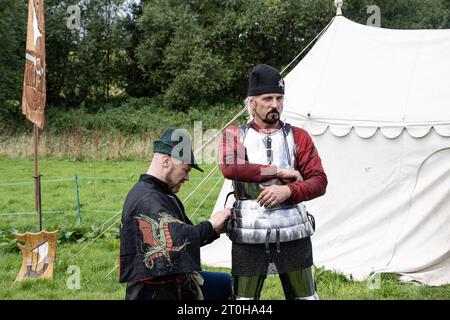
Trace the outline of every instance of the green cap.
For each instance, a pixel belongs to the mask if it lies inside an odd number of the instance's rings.
[[[200,168],[195,161],[190,138],[189,134],[187,130],[182,128],[175,128],[171,127],[164,130],[159,139],[153,142],[153,153],[160,153],[169,155],[174,158],[181,160],[185,164],[190,164],[194,168],[202,172],[204,170]]]

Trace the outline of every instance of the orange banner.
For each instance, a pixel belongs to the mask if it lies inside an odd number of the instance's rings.
[[[32,122],[37,125],[40,129],[44,129],[44,111],[46,100],[46,83],[45,44],[45,34],[44,11],[44,0],[28,0],[28,22],[26,48],[26,61],[23,87],[22,106],[22,113]]]

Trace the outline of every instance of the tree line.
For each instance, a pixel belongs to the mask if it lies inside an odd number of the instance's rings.
[[[94,112],[102,108],[111,107],[130,97],[154,98],[165,107],[185,110],[198,101],[206,104],[241,99],[245,96],[248,72],[258,63],[267,63],[281,69],[287,65],[329,22],[336,13],[333,0],[83,0],[75,1],[45,0],[47,72],[47,104],[62,109],[82,108]],[[23,79],[28,0],[1,0],[0,13],[0,114],[19,115]],[[366,9],[375,3],[380,9],[381,27],[399,29],[450,28],[450,0],[346,0],[343,7],[344,15],[354,21],[365,24],[369,16]],[[67,10],[73,4],[79,8],[80,28],[70,28],[67,20],[75,17]]]

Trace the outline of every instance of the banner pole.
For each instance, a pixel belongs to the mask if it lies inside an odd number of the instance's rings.
[[[79,176],[75,175],[75,186],[76,204],[77,221],[77,225],[81,224],[81,214],[80,201],[79,197],[78,182],[78,177]]]
[[[35,208],[38,214],[39,218],[39,231],[42,231],[42,217],[41,194],[41,184],[39,171],[38,156],[39,134],[39,129],[38,127],[35,123],[33,127],[34,139],[34,168],[35,190]]]

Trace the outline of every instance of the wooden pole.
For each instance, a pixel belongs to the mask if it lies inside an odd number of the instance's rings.
[[[77,223],[78,225],[81,224],[81,212],[79,196],[78,183],[78,177],[79,176],[75,175],[75,185],[76,201],[76,205],[77,219]]]
[[[34,168],[35,190],[35,208],[38,214],[39,218],[39,231],[42,231],[42,217],[41,194],[41,187],[39,170],[38,161],[38,157],[39,135],[39,129],[38,127],[35,123],[33,127],[34,139]]]

